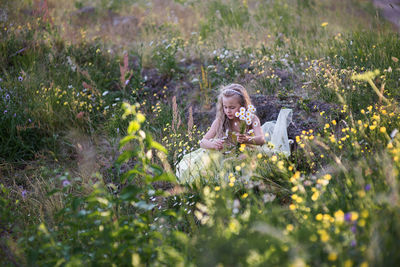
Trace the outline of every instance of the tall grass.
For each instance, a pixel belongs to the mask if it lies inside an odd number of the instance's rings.
[[[5,6],[9,19],[0,22],[0,89],[0,236],[0,261],[6,265],[181,265],[334,265],[341,266],[396,265],[400,260],[397,253],[399,235],[398,222],[399,114],[398,105],[399,37],[375,12],[370,2],[358,0],[344,1],[241,1],[237,0],[183,1],[49,1],[44,14],[32,1],[7,2]],[[200,111],[211,109],[219,86],[230,82],[243,83],[252,94],[268,95],[273,99],[296,101],[295,112],[317,115],[318,125],[315,129],[300,129],[292,156],[254,154],[248,149],[247,160],[231,162],[223,173],[224,179],[206,176],[193,185],[178,185],[173,177],[174,165],[186,154],[198,148],[198,142],[208,125],[192,125],[203,119]],[[317,111],[307,105],[313,101],[328,102],[337,110]],[[95,10],[78,16],[76,10],[91,5]],[[122,102],[138,103],[131,106]]]

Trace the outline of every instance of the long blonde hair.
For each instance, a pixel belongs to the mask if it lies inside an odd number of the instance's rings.
[[[216,108],[217,109],[216,114],[216,119],[218,123],[217,128],[216,138],[220,138],[224,136],[226,129],[230,129],[229,123],[229,119],[225,114],[223,108],[223,97],[230,97],[235,95],[239,97],[241,106],[246,108],[252,103],[246,89],[242,85],[233,83],[228,85],[224,86],[220,89],[220,93],[218,97],[218,100]]]

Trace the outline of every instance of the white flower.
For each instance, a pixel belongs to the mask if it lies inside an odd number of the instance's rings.
[[[103,92],[102,96],[106,96],[109,92],[110,91],[107,91]]]
[[[248,107],[248,111],[253,112],[251,113],[255,113],[256,110],[254,106],[253,105],[249,105]]]
[[[237,111],[235,114],[236,117],[239,117],[240,115],[239,111],[238,113]]]
[[[250,118],[252,114],[249,110],[247,111],[246,111],[245,115],[246,113],[246,117]]]
[[[244,115],[240,115],[239,119],[242,120],[246,120],[246,117]]]
[[[246,124],[249,125],[251,125],[251,120],[246,120]]]
[[[257,121],[256,120],[253,124],[254,127],[257,127],[259,125]]]
[[[243,107],[240,108],[240,113],[243,113],[247,110]]]

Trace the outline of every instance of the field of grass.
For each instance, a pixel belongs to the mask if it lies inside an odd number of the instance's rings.
[[[400,40],[395,28],[382,18],[369,0],[173,0],[76,0],[70,1],[48,0],[0,1],[0,266],[7,266],[196,266],[395,266],[400,263],[400,138],[398,131],[400,124]],[[288,128],[289,138],[294,140],[291,156],[254,154],[246,147],[247,159],[221,170],[217,177],[206,176],[192,185],[177,184],[174,165],[186,154],[198,148],[200,140],[215,116],[215,103],[219,88],[231,82],[243,84],[248,90],[262,122],[275,119],[280,108],[287,107],[294,110],[294,123]]]

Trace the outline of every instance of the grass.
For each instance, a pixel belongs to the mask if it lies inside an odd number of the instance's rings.
[[[398,202],[399,141],[396,132],[399,127],[399,36],[376,12],[369,0],[337,1],[241,1],[237,0],[183,1],[62,1],[48,0],[40,7],[33,1],[6,2],[4,6],[8,16],[0,24],[0,111],[2,115],[0,119],[0,262],[4,265],[181,265],[331,265],[346,266],[395,265],[400,261],[397,251],[399,237]],[[211,111],[220,86],[232,82],[242,83],[253,95],[267,96],[283,106],[293,100],[295,112],[316,120],[316,128],[300,128],[291,157],[259,155],[249,152],[247,161],[231,163],[220,175],[227,177],[226,181],[207,176],[193,185],[177,185],[173,176],[175,165],[185,154],[198,148],[198,143],[209,125],[201,122],[213,120],[199,113]],[[310,105],[319,102],[330,107],[325,111]],[[88,6],[94,8],[82,14],[76,11]],[[138,105],[121,107],[124,102]],[[244,177],[250,173],[251,179],[247,182]]]

